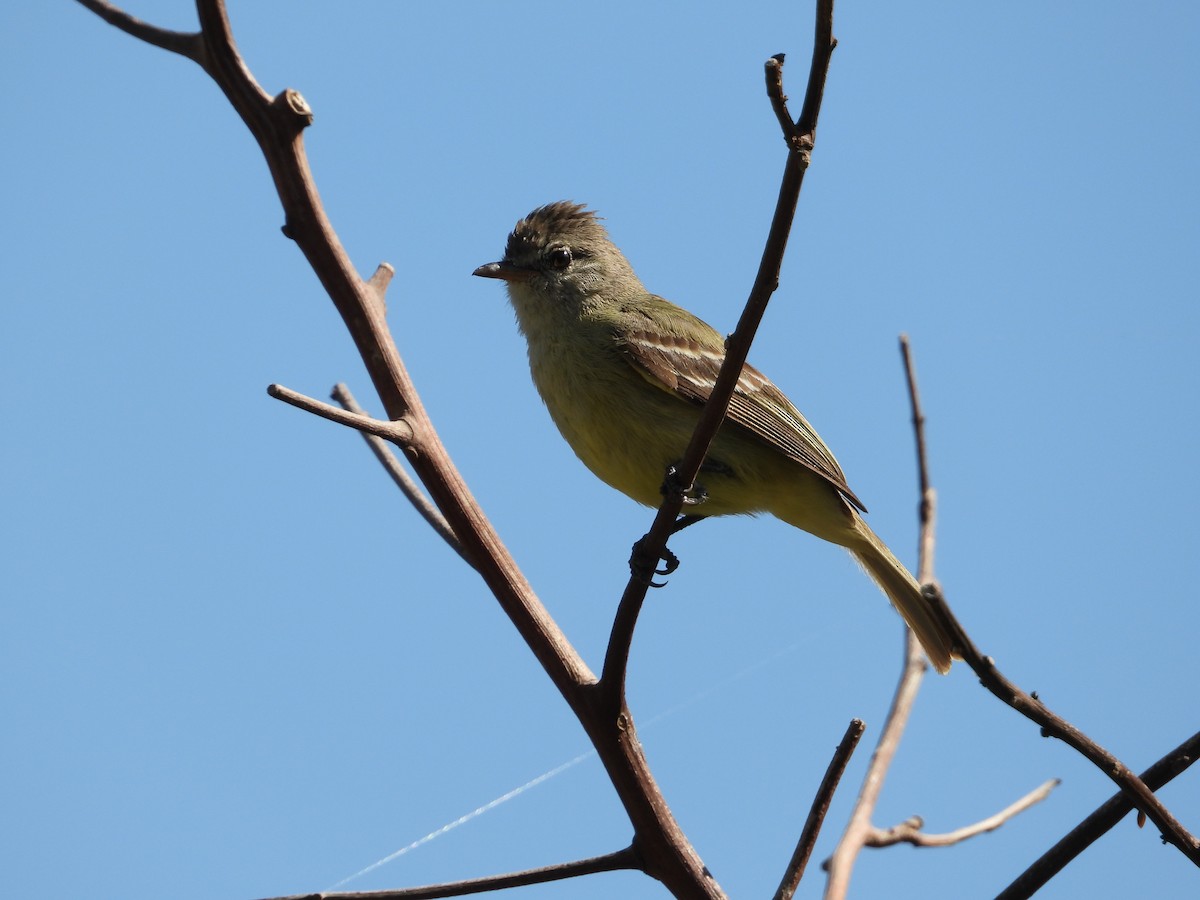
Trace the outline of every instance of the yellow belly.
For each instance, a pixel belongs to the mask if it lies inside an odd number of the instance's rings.
[[[668,467],[680,462],[699,417],[700,408],[647,381],[629,368],[603,367],[591,375],[563,376],[572,369],[544,359],[546,365],[533,365],[534,380],[560,432],[584,464],[601,480],[642,504],[656,508],[662,501],[661,490]],[[737,426],[727,423],[715,438],[696,485],[706,500],[685,510],[689,514],[712,516],[769,512],[802,529],[843,545],[853,533],[853,516],[838,492],[828,481]]]

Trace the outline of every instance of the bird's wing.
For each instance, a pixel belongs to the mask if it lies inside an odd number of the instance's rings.
[[[866,513],[865,508],[849,487],[838,463],[811,425],[770,380],[751,365],[745,364],[728,409],[727,419],[827,480],[857,508]],[[705,403],[715,384],[724,356],[723,345],[715,349],[686,336],[634,331],[622,335],[621,346],[626,357],[636,371],[655,385],[697,405]]]

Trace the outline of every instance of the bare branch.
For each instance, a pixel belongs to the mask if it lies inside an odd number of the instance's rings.
[[[815,134],[829,68],[829,60],[838,43],[833,34],[833,0],[818,0],[815,23],[813,63],[810,67],[804,102],[795,130],[798,137],[810,150],[815,140]],[[781,67],[783,62],[781,56],[777,61]]]
[[[620,601],[602,672],[602,684],[611,703],[622,697],[630,647],[636,622],[648,588],[648,580],[636,571],[650,572],[661,558],[682,509],[684,494],[694,483],[712,441],[724,419],[737,382],[770,297],[778,285],[781,266],[815,135],[816,113],[820,107],[833,48],[832,25],[833,0],[818,0],[814,44],[804,114],[795,128],[802,130],[803,142],[791,141],[776,205],[757,275],[735,330],[726,343],[726,355],[715,384],[674,477],[684,490],[664,499],[650,530],[637,544],[634,572]],[[765,63],[769,73],[774,68],[781,82],[782,57],[773,57]]]
[[[1146,784],[1112,754],[1073,725],[1047,708],[1038,698],[1023,691],[1001,673],[992,658],[984,656],[969,638],[963,627],[950,610],[940,589],[935,585],[924,585],[924,591],[934,614],[940,616],[962,652],[962,657],[992,694],[1041,727],[1044,736],[1059,738],[1087,758],[1130,797],[1135,807],[1145,813],[1158,828],[1164,841],[1176,846],[1189,860],[1200,867],[1200,843],[1165,807]]]
[[[474,566],[449,524],[410,476],[384,439],[360,428],[360,433],[368,446],[397,486],[416,510],[444,541],[469,565]],[[366,411],[360,407],[346,384],[338,383],[330,395],[349,412],[366,417]],[[386,267],[387,276],[390,280],[391,267]],[[386,269],[382,267],[376,273],[376,277]]]
[[[773,110],[776,116],[786,142],[791,146],[791,141],[798,131],[797,125],[787,107],[787,97],[783,89],[782,72],[786,54],[780,53],[770,58],[765,64],[766,90]]]
[[[998,813],[973,824],[942,834],[930,834],[922,832],[923,822],[919,816],[888,829],[874,829],[865,844],[870,847],[884,847],[902,843],[925,847],[942,847],[956,844],[976,836],[996,829],[1025,810],[1048,797],[1051,791],[1061,783],[1059,779],[1051,779]]]
[[[597,702],[597,679],[539,600],[473,497],[437,435],[392,338],[384,313],[383,291],[390,273],[383,269],[366,281],[356,272],[323,207],[307,161],[302,132],[314,121],[312,111],[299,93],[289,89],[272,98],[258,84],[236,48],[223,0],[196,0],[204,48],[198,59],[253,134],[268,164],[285,215],[284,234],[298,245],[340,314],[370,376],[388,420],[402,427],[363,418],[280,389],[272,393],[323,416],[405,443],[406,453],[415,471],[506,614],[586,730],[632,823],[637,851],[646,871],[679,896],[715,898],[724,896],[672,816],[653,779],[627,709]]]
[[[389,441],[403,447],[412,445],[414,441],[414,429],[407,420],[385,421],[336,407],[292,390],[281,385],[273,384],[266,388],[269,396],[334,422]]]
[[[93,12],[107,23],[136,38],[152,45],[186,57],[203,65],[203,44],[202,35],[198,32],[179,32],[158,27],[145,22],[102,0],[77,0],[81,5]]]
[[[847,896],[853,865],[859,853],[874,830],[871,819],[888,772],[893,761],[918,692],[928,665],[911,631],[905,627],[905,662],[880,739],[872,756],[859,796],[844,833],[826,867],[828,874],[825,896],[828,900],[839,900]]]
[[[865,723],[857,718],[852,720],[836,750],[815,796],[795,850],[775,895],[775,900],[790,900],[799,886],[833,796],[849,761],[865,730]]]
[[[1031,896],[1092,843],[1112,828],[1133,809],[1134,805],[1126,793],[1118,792],[1098,808],[1044,854],[997,896],[996,900],[1022,900]],[[1140,776],[1143,783],[1152,790],[1157,791],[1186,770],[1200,757],[1200,732],[1197,732],[1148,768]]]
[[[383,296],[390,273],[380,269],[368,282],[357,273],[328,220],[309,169],[302,137],[314,116],[300,93],[289,89],[272,98],[258,85],[236,48],[223,0],[196,0],[202,36],[193,56],[216,82],[254,136],[268,164],[285,213],[284,234],[297,243],[339,311],[380,396],[389,423],[357,416],[276,388],[273,394],[331,419],[403,443],[414,469],[496,598],[587,731],[634,826],[634,846],[645,870],[678,896],[719,898],[720,890],[682,834],[653,782],[624,699],[624,678],[631,636],[647,586],[634,584],[626,593],[605,660],[605,681],[600,685],[535,595],[462,481],[439,439],[410,380],[385,322]],[[832,0],[818,0],[817,33],[804,110],[789,140],[789,152],[777,204],[755,284],[729,348],[725,366],[684,461],[679,481],[691,484],[720,422],[767,300],[775,288],[813,138],[832,48]],[[669,498],[651,530],[645,549],[651,560],[658,560],[681,507],[680,496]]]
[[[902,334],[899,339],[910,401],[911,415],[917,458],[920,499],[919,521],[920,525],[919,558],[917,578],[921,584],[935,581],[936,521],[936,493],[930,482],[925,431],[925,420],[916,378],[915,367],[907,335]]]
[[[437,898],[453,897],[549,882],[609,871],[642,869],[636,850],[631,846],[620,851],[592,858],[500,875],[404,889],[351,892],[325,892],[274,898],[270,900],[433,900]]]
[[[965,630],[950,610],[942,592],[925,565],[925,549],[928,545],[928,558],[932,559],[933,541],[931,536],[926,539],[926,518],[932,521],[934,510],[934,498],[928,478],[924,438],[924,416],[920,406],[911,354],[907,338],[902,336],[901,344],[913,407],[913,424],[917,434],[920,475],[923,491],[922,514],[922,540],[923,562],[920,578],[934,614],[942,618],[948,631],[955,638],[956,650],[978,676],[986,688],[1001,700],[1041,726],[1045,735],[1058,737],[1080,752],[1135,799],[1135,804],[1153,820],[1163,834],[1164,839],[1178,848],[1195,864],[1200,865],[1200,844],[1166,809],[1147,786],[1114,756],[1065,720],[1049,711],[1037,698],[1022,691],[1000,673],[992,658],[983,656],[967,635]]]
[[[825,897],[840,898],[846,896],[852,870],[858,855],[878,831],[871,821],[883,783],[901,739],[927,667],[922,650],[913,632],[906,627],[903,668],[880,740],[867,771],[861,791],[844,834],[827,865],[828,879]],[[900,339],[912,415],[921,499],[918,579],[923,583],[934,581],[933,563],[936,538],[936,496],[930,482],[927,460],[923,413],[907,338],[902,335]]]

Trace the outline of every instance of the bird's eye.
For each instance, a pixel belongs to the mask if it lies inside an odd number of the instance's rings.
[[[557,247],[550,250],[547,254],[547,260],[553,269],[564,270],[572,263],[572,255],[570,249],[566,247]]]

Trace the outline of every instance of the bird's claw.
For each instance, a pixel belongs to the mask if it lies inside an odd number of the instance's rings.
[[[664,576],[668,576],[678,569],[680,562],[679,558],[669,549],[665,547],[660,558],[665,564],[663,568],[655,568],[653,573]]]
[[[665,546],[654,562],[647,560],[644,552],[646,537],[644,536],[634,544],[629,564],[632,575],[653,588],[666,587],[666,582],[657,582],[652,579],[653,575],[668,576],[678,569],[680,562],[677,556]],[[661,568],[657,568],[655,564],[660,559],[665,565]]]

